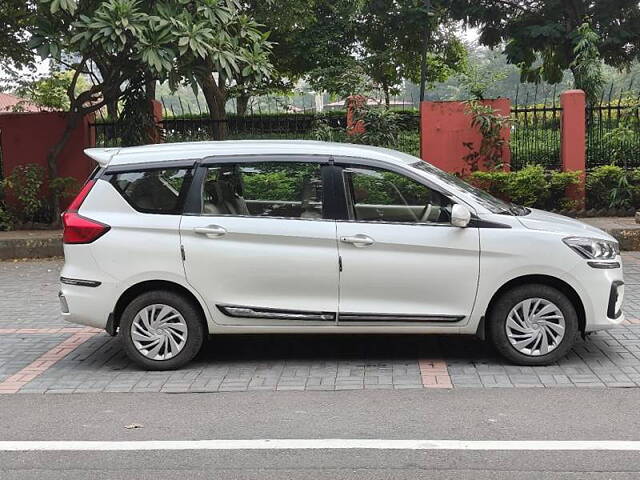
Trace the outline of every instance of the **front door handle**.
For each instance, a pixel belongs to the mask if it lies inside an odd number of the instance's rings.
[[[358,234],[353,236],[346,236],[340,237],[340,241],[344,243],[354,244],[353,245],[358,248],[372,245],[375,243],[374,239],[366,235],[362,234]]]
[[[209,238],[215,238],[223,236],[227,233],[226,229],[220,226],[216,225],[210,225],[206,227],[195,227],[193,230],[195,233],[207,236]]]

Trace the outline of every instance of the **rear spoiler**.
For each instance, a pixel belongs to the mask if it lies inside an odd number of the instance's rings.
[[[115,147],[113,148],[88,148],[84,150],[85,154],[97,162],[99,166],[103,168],[107,166],[115,154],[119,153],[120,147]]]

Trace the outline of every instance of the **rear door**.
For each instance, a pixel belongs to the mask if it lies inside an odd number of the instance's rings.
[[[450,225],[450,213],[455,200],[402,171],[363,165],[345,164],[341,169],[347,204],[348,220],[336,222],[342,266],[340,285],[339,324],[379,325],[385,322],[414,324],[418,323],[448,325],[459,324],[470,315],[475,299],[479,273],[479,233],[477,228],[460,228]]]
[[[188,281],[205,299],[215,321],[220,324],[239,325],[303,325],[334,324],[337,310],[339,273],[335,221],[330,218],[324,201],[323,159],[285,156],[281,157],[255,157],[202,164],[193,183],[197,198],[195,203],[191,192],[186,212],[181,221],[181,240],[185,255],[184,266]]]

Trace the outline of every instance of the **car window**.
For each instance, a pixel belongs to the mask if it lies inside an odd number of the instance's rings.
[[[449,223],[452,203],[446,196],[410,178],[395,172],[379,169],[354,167],[343,169],[345,184],[350,195],[350,215],[354,220],[363,221],[395,222],[408,223]]]
[[[257,162],[228,165],[222,165],[208,168],[202,191],[202,213],[217,215],[244,215],[266,217],[277,217],[319,219],[323,218],[323,194],[320,165],[316,163],[294,162]]]
[[[110,182],[132,207],[141,212],[147,213],[170,214],[179,213],[179,200],[185,181],[191,174],[190,169],[180,168],[173,169],[162,169],[116,173],[111,175]]]

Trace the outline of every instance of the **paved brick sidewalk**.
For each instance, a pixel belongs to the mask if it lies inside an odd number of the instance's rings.
[[[485,344],[471,337],[421,336],[346,336],[326,335],[220,336],[209,341],[204,350],[188,368],[175,372],[143,372],[127,361],[118,341],[104,334],[68,324],[60,319],[56,295],[60,260],[16,262],[0,262],[0,392],[40,393],[105,392],[204,392],[260,390],[320,390],[488,387],[640,387],[640,323],[631,323],[640,317],[640,252],[627,252],[625,256],[626,293],[625,310],[631,322],[616,329],[592,335],[588,340],[579,342],[570,355],[555,365],[547,367],[517,367],[504,362]]]

